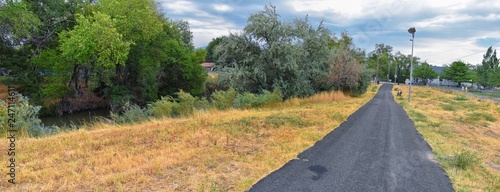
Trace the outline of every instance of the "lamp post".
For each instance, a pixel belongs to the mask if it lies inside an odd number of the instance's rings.
[[[412,48],[410,60],[410,78],[409,87],[408,102],[412,101],[411,100],[411,88],[413,81],[412,73],[413,69],[413,55],[414,41],[414,37],[416,30],[414,27],[408,29],[408,32],[412,34],[412,39],[409,41],[412,41]]]

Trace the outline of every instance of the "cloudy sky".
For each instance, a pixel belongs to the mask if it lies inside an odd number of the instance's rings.
[[[353,38],[355,45],[370,53],[378,42],[394,46],[394,52],[399,51],[404,54],[411,54],[411,35],[406,31],[411,27],[416,27],[414,55],[432,64],[440,66],[458,59],[474,64],[480,63],[483,55],[490,45],[496,49],[500,48],[500,0],[450,0],[446,1],[436,0],[297,0],[255,0],[251,1],[237,0],[159,0],[162,10],[169,18],[187,20],[190,24],[194,37],[195,47],[205,47],[213,38],[242,30],[250,14],[263,10],[264,5],[271,3],[277,7],[277,11],[281,16],[282,20],[290,21],[297,17],[309,16],[309,21],[316,27],[322,19],[325,25],[337,35],[346,30]]]

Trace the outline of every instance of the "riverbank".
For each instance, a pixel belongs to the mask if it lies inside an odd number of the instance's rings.
[[[229,191],[244,191],[261,178],[278,168],[323,137],[374,96],[378,87],[371,87],[365,95],[353,98],[337,92],[319,94],[306,99],[291,99],[279,104],[257,109],[219,111],[213,110],[204,112],[198,111],[191,118],[165,119],[155,119],[132,125],[116,125],[101,123],[75,131],[37,139],[31,138],[24,138],[17,141],[23,152],[17,157],[21,167],[17,176],[19,183],[15,185],[0,180],[1,191],[37,190],[60,191],[105,191],[109,190],[154,191],[202,191],[206,190]],[[0,150],[6,151],[9,146],[3,141],[0,145]],[[7,162],[6,156],[2,156],[0,161]]]

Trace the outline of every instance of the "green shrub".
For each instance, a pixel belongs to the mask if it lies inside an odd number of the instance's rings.
[[[120,124],[127,123],[136,123],[147,120],[151,117],[150,113],[146,108],[142,108],[136,105],[128,106],[128,102],[126,105],[125,103],[125,109],[123,113],[121,114],[111,112],[111,119],[115,122]]]
[[[187,117],[193,114],[195,108],[202,107],[207,107],[211,104],[204,98],[200,100],[192,96],[192,95],[181,90],[181,91],[177,93],[178,98],[177,101],[171,96],[163,97],[159,100],[155,102],[148,105],[148,109],[151,114],[156,117],[177,117],[181,116],[183,117]]]
[[[275,89],[272,93],[266,90],[261,94],[260,95],[256,95],[251,93],[246,92],[242,94],[238,94],[235,99],[234,101],[234,105],[232,105],[236,108],[248,108],[259,107],[268,104],[282,102],[283,98],[282,99],[283,96],[279,90]]]
[[[212,94],[213,102],[214,106],[218,109],[224,110],[222,109],[227,109],[233,106],[234,101],[237,95],[237,93],[235,89],[231,88],[229,90],[225,91],[216,91]]]
[[[15,106],[11,107],[14,112],[14,121],[15,119],[14,127],[19,132],[26,131],[30,137],[39,137],[54,134],[61,130],[56,126],[45,126],[39,118],[38,116],[41,106],[33,106],[29,104],[29,98],[18,94],[15,100]],[[0,120],[3,133],[9,128],[7,123],[9,118],[7,111],[7,105],[2,99],[0,103],[2,107],[0,115]]]
[[[205,110],[211,109],[214,106],[204,97],[200,98],[202,99],[196,99],[194,105],[196,109]]]
[[[249,108],[256,107],[262,105],[262,101],[254,94],[252,93],[246,92],[242,94],[237,94],[236,99],[235,97],[233,106],[236,108]]]
[[[180,116],[186,117],[192,115],[194,111],[196,98],[192,96],[192,95],[181,90],[177,93],[178,97],[178,108],[176,109],[176,113]]]
[[[470,167],[474,166],[480,163],[480,160],[477,154],[478,153],[467,151],[469,150],[463,150],[459,153],[455,153],[454,156],[453,161],[454,165],[462,169],[466,169]]]
[[[283,95],[279,89],[274,89],[274,91],[272,93],[266,90],[261,96],[262,96],[263,103],[264,105],[266,104],[282,102],[283,100]]]
[[[148,105],[148,109],[151,114],[156,117],[173,117],[179,115],[175,113],[177,113],[177,109],[179,108],[179,104],[177,103],[173,97],[169,96],[165,97],[161,97],[161,99],[153,103],[149,104]]]

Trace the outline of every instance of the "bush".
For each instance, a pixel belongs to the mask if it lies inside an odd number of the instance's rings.
[[[205,110],[207,110],[213,107],[213,105],[204,97],[200,98],[202,99],[196,99],[194,105],[196,109]]]
[[[258,97],[254,94],[247,92],[246,92],[242,94],[238,94],[234,100],[234,102],[233,106],[236,108],[250,108],[258,106],[262,105],[261,104],[261,102]]]
[[[163,97],[159,100],[153,103],[149,104],[148,105],[148,109],[153,116],[158,117],[174,117],[179,104],[170,96],[166,96],[168,97]]]
[[[283,95],[279,89],[274,89],[274,91],[272,93],[266,90],[263,95],[261,95],[264,102],[263,101],[263,105],[267,104],[274,103],[282,102],[283,100]]]
[[[45,126],[39,118],[38,116],[41,106],[34,106],[30,105],[28,97],[23,96],[20,94],[18,94],[15,99],[16,103],[13,107],[15,121],[14,125],[17,130],[22,133],[27,132],[30,137],[39,137],[56,133],[61,129],[56,126]],[[6,103],[2,100],[0,104],[2,107],[2,113],[0,113],[0,120],[2,128],[3,133],[9,128],[7,122],[9,118],[7,111],[7,107]]]
[[[281,97],[283,97],[281,93],[278,89],[275,89],[272,93],[266,90],[265,90],[263,94],[257,95],[250,93],[246,92],[242,94],[238,94],[235,99],[234,101],[234,105],[232,105],[236,108],[246,108],[259,107],[268,104],[282,102],[283,98]]]
[[[179,91],[181,92],[177,93],[179,99],[178,103],[177,107],[178,105],[177,109],[173,111],[179,116],[181,116],[185,117],[193,114],[195,106],[195,102],[197,99],[192,96],[192,95],[181,90]]]
[[[150,113],[147,109],[139,107],[140,106],[135,105],[129,106],[126,102],[124,112],[121,114],[111,112],[111,117],[113,121],[120,124],[125,123],[137,123],[146,120],[150,118]]]
[[[222,109],[227,109],[233,106],[234,101],[237,95],[237,93],[235,89],[231,88],[229,90],[225,91],[215,91],[212,95],[213,103],[216,108],[219,109],[224,110]]]
[[[209,106],[208,101],[204,98],[201,100],[194,97],[192,95],[181,90],[177,95],[179,100],[177,102],[173,97],[167,96],[168,97],[163,97],[159,100],[155,102],[148,105],[149,112],[156,117],[177,117],[181,116],[186,117],[192,115],[196,106],[205,107]]]

